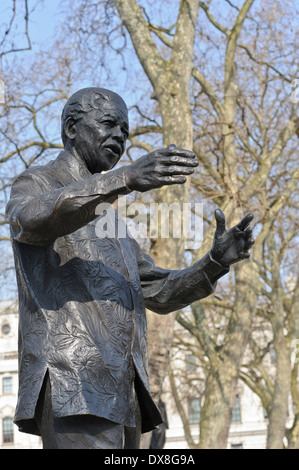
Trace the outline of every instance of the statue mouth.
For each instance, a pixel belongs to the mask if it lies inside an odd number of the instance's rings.
[[[118,145],[116,144],[112,144],[107,146],[106,145],[106,149],[110,152],[119,157],[122,153],[122,148]]]

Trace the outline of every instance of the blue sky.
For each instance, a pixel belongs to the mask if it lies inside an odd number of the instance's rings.
[[[29,32],[33,47],[38,44],[41,45],[49,40],[54,34],[59,14],[61,4],[61,0],[42,0],[37,3],[36,0],[29,0],[29,9],[30,13],[29,20]],[[17,14],[15,22],[15,32],[17,29],[19,39],[18,46],[24,46],[26,39],[23,33],[24,31],[24,0],[17,0],[16,4],[17,6]],[[0,28],[4,22],[7,26],[11,18],[12,10],[12,0],[1,0],[0,7]],[[1,39],[5,31],[1,28]]]
[[[36,9],[32,14],[30,18],[30,31],[33,42],[38,43],[45,41],[54,34],[55,28],[59,13],[59,4],[61,4],[61,0],[43,0],[41,4]]]

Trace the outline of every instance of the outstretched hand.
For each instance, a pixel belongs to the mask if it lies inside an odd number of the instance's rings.
[[[189,150],[178,148],[173,144],[163,149],[158,149],[140,158],[135,162],[125,168],[126,182],[128,187],[132,190],[136,190],[142,192],[159,188],[165,185],[182,184],[186,182],[187,176],[192,174],[199,163],[194,152]]]
[[[248,225],[254,218],[253,214],[248,214],[234,227],[228,230],[226,229],[225,220],[225,214],[219,209],[215,210],[216,227],[211,254],[214,260],[225,266],[235,263],[250,256],[248,251],[254,243],[252,236],[252,229]]]

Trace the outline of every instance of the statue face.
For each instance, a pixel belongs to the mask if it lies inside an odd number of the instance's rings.
[[[75,148],[79,155],[85,162],[88,168],[91,173],[97,173],[112,169],[118,162],[125,150],[125,146],[129,131],[127,111],[119,102],[114,101],[104,102],[100,109],[95,109],[87,113],[77,122],[76,127]]]

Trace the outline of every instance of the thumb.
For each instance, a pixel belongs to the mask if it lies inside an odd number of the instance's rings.
[[[216,209],[214,213],[216,221],[216,225],[215,236],[218,237],[222,236],[226,230],[225,221],[225,216],[223,212],[219,209]]]

